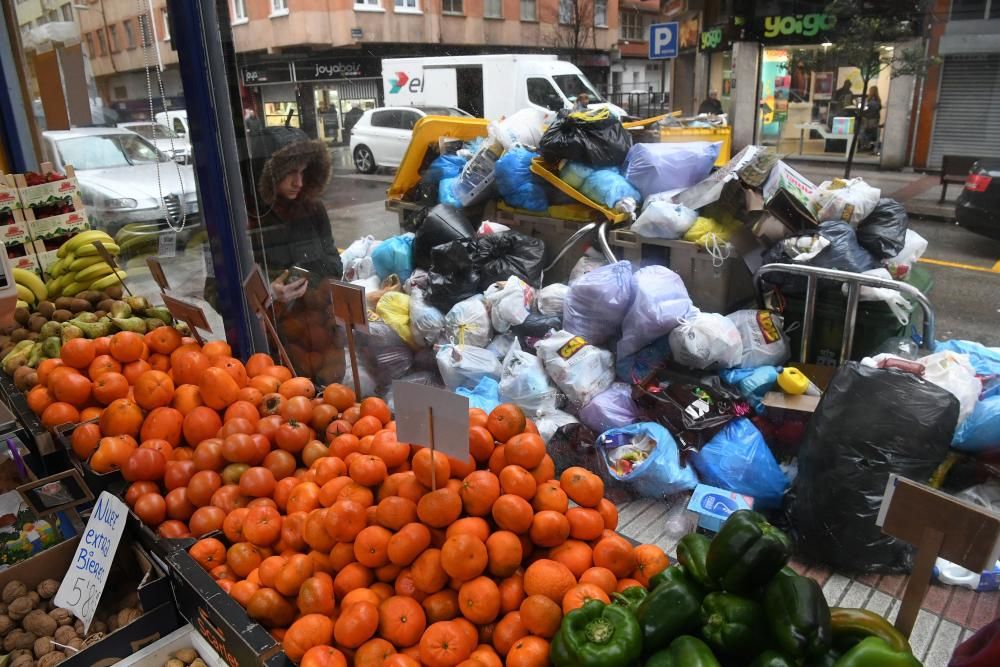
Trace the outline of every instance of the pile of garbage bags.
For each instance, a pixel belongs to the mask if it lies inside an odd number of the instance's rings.
[[[631,231],[643,238],[687,241],[705,248],[722,263],[755,254],[758,264],[806,265],[905,281],[928,243],[909,227],[905,208],[859,179],[834,179],[815,186],[791,168],[751,147],[717,170],[719,143],[635,144],[618,119],[600,111],[554,115],[528,109],[490,127],[490,136],[430,159],[418,188],[429,208],[415,231],[383,240],[357,239],[342,255],[346,279],[366,287],[370,311],[368,333],[358,333],[362,390],[391,398],[391,381],[400,380],[446,388],[469,398],[470,407],[489,411],[504,401],[517,405],[534,421],[558,466],[587,464],[604,478],[608,489],[625,497],[663,497],[689,492],[701,483],[750,498],[757,509],[783,511],[804,552],[840,568],[902,572],[912,561],[912,549],[881,533],[874,522],[889,473],[927,482],[951,451],[973,456],[1000,451],[1000,350],[969,342],[892,340],[880,353],[830,369],[790,363],[798,354],[779,309],[758,309],[754,303],[716,313],[697,308],[682,277],[665,262],[611,261],[592,249],[582,253],[565,283],[542,279],[551,251],[542,241],[483,217],[476,207],[491,197],[523,212],[548,216],[566,197],[532,171],[532,162],[543,159],[563,181],[603,207],[634,213]],[[884,302],[904,332],[914,306],[894,290],[865,288],[860,300]],[[770,273],[767,287],[775,304],[804,293],[804,277]]]

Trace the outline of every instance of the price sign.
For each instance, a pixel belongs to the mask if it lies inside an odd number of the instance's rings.
[[[173,258],[176,254],[177,236],[176,232],[171,231],[160,233],[158,240],[158,250],[157,255],[166,258]]]
[[[147,256],[146,261],[147,265],[156,284],[160,287],[161,291],[167,291],[170,287],[161,264],[156,257]]]
[[[293,365],[276,329],[269,310],[272,302],[272,298],[259,266],[255,265],[244,281],[244,288],[249,304],[263,324],[268,335],[276,348],[281,359],[285,366],[295,373]]]
[[[396,407],[397,435],[400,441],[425,446],[462,461],[467,461],[469,457],[469,413],[468,398],[448,391],[414,383],[395,381],[393,385],[394,403]]]
[[[113,269],[114,274],[123,288],[123,290],[131,296],[133,295],[129,288],[124,283],[114,256],[107,250],[101,241],[94,241],[93,244],[101,258]]]
[[[165,305],[173,316],[175,318],[186,323],[191,330],[192,336],[200,342],[204,342],[198,330],[198,329],[211,330],[204,313],[201,308],[184,302],[163,293],[162,297]]]
[[[83,622],[85,632],[89,629],[108,578],[116,552],[126,525],[128,514],[126,505],[119,499],[107,492],[102,492],[98,499],[80,540],[77,551],[54,599],[55,605],[69,610]]]
[[[330,280],[334,316],[336,320],[344,325],[346,333],[354,383],[355,393],[360,399],[361,392],[354,334],[355,329],[368,333],[368,325],[365,292],[364,288],[344,281]]]

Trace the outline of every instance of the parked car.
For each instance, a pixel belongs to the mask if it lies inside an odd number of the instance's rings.
[[[451,107],[384,107],[365,111],[351,130],[350,149],[356,171],[367,174],[374,173],[379,167],[397,167],[401,162],[409,145],[414,125],[421,118],[429,115],[469,117],[464,111]]]
[[[956,218],[959,224],[973,232],[996,239],[1000,239],[1000,158],[988,158],[977,161],[970,170],[964,187],[956,202]]]
[[[179,135],[167,126],[156,122],[139,121],[135,122],[118,123],[118,127],[135,132],[149,141],[158,149],[176,161],[185,164],[191,159],[190,144],[187,138]]]
[[[66,165],[73,165],[92,227],[105,230],[114,237],[126,225],[132,235],[137,230],[154,238],[161,232],[168,229],[167,216],[176,229],[185,218],[184,240],[200,226],[199,208],[193,166],[178,164],[143,137],[126,129],[89,127],[42,133],[45,155],[58,171],[64,171]]]
[[[154,117],[155,122],[169,127],[179,136],[186,137],[190,137],[190,129],[186,110],[173,110],[156,113]]]

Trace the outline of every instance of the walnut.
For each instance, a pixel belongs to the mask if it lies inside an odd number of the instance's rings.
[[[73,627],[77,635],[77,636],[84,637],[84,626],[82,620],[76,619],[73,624]]]
[[[66,655],[60,651],[53,651],[43,656],[35,662],[35,667],[50,667],[60,663],[66,659]]]
[[[54,636],[55,641],[61,644],[66,644],[75,638],[78,638],[76,631],[70,626],[61,626],[56,629]]]
[[[84,646],[88,647],[104,639],[105,635],[102,633],[94,633],[86,637],[83,641]]]
[[[51,637],[45,636],[35,640],[33,647],[33,651],[36,658],[40,658],[45,655],[53,651],[55,647],[53,645]]]
[[[49,616],[55,620],[59,626],[64,626],[72,624],[74,618],[70,612],[66,609],[57,607],[50,611],[49,612]]]
[[[46,613],[39,609],[35,609],[26,615],[21,624],[23,628],[41,637],[52,636],[58,626],[57,622]]]
[[[5,651],[9,652],[15,649],[31,649],[37,636],[30,632],[18,628],[13,630],[6,635],[3,645]]]
[[[109,617],[107,621],[107,625],[109,633],[114,631],[118,629],[119,625],[118,614],[114,614]]]
[[[4,616],[7,612],[7,603],[3,602],[0,602],[0,614],[4,614]]]
[[[98,633],[107,634],[109,629],[106,623],[102,621],[98,620],[94,620],[90,626],[90,634]]]
[[[52,598],[56,593],[61,585],[60,582],[54,579],[45,579],[36,586],[36,592],[44,599]]]
[[[27,650],[19,650],[10,654],[6,663],[6,667],[34,667],[34,658],[32,652]]]
[[[139,607],[140,605],[138,596],[137,591],[131,591],[120,601],[120,605],[119,609],[124,609],[130,607]]]
[[[138,619],[143,614],[140,610],[134,607],[129,607],[120,611],[117,617],[119,627],[124,626]]]
[[[25,595],[16,599],[8,605],[8,616],[15,621],[19,621],[25,617],[29,613],[33,610],[35,606],[29,596]]]
[[[69,655],[73,655],[74,653],[82,650],[85,646],[84,642],[80,637],[75,637],[64,644],[67,648],[66,650]],[[72,649],[72,652],[69,650]]]
[[[27,588],[24,583],[18,580],[13,580],[4,586],[2,593],[2,599],[4,603],[9,605],[15,599],[24,595],[28,592]]]
[[[0,614],[0,637],[4,636],[11,630],[15,627],[15,623],[10,617],[5,614]]]
[[[39,607],[41,603],[41,596],[35,591],[29,591],[26,595],[31,599],[33,604],[35,608]]]

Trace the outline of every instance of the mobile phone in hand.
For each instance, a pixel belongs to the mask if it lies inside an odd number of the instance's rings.
[[[300,279],[304,279],[308,281],[311,275],[311,271],[298,266],[293,266],[288,270],[289,276],[286,283],[293,283],[299,281]]]

